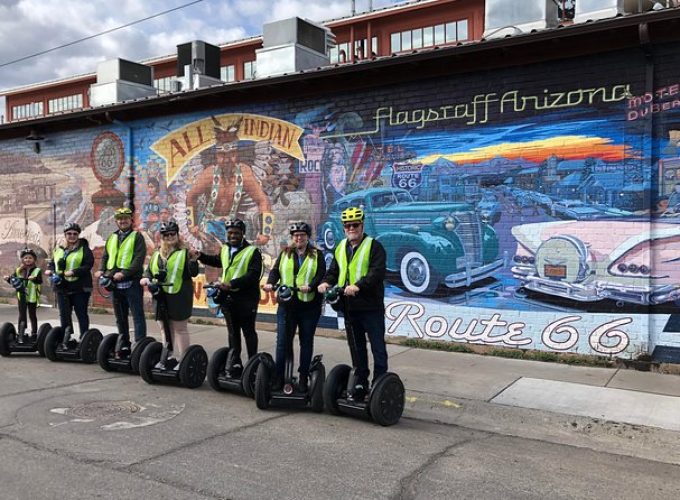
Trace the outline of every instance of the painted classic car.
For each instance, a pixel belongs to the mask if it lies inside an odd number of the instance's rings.
[[[676,263],[680,250],[680,225],[669,223],[651,223],[647,221],[604,220],[600,221],[560,221],[513,226],[512,233],[518,243],[511,274],[527,289],[547,294],[584,302],[612,299],[620,304],[629,303],[648,305],[668,302],[680,298],[680,268]]]
[[[344,236],[339,214],[350,206],[362,207],[366,212],[365,231],[383,244],[387,254],[387,271],[398,273],[404,288],[414,294],[431,294],[442,284],[450,288],[464,287],[491,276],[505,265],[503,260],[498,258],[499,246],[497,235],[491,226],[481,221],[473,206],[466,203],[440,202],[415,202],[408,191],[395,188],[373,188],[352,193],[338,200],[331,207],[328,221],[321,226],[319,233],[323,245],[329,253]]]

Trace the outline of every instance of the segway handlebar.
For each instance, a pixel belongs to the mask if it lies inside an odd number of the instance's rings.
[[[341,298],[344,294],[344,288],[338,285],[334,285],[333,287],[327,289],[324,295],[324,299],[327,303],[332,304],[336,304]]]

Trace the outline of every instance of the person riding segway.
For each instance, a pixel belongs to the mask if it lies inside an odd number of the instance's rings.
[[[246,225],[241,219],[230,219],[224,222],[227,233],[227,244],[222,247],[219,255],[208,255],[193,249],[192,253],[202,264],[223,269],[219,283],[214,283],[212,288],[218,288],[221,293],[219,304],[224,313],[228,331],[228,346],[217,350],[211,358],[208,370],[208,381],[214,390],[238,390],[249,396],[253,396],[255,369],[260,358],[258,354],[258,339],[255,324],[260,297],[260,289],[259,284],[263,269],[261,251],[255,246],[250,244],[245,238]],[[244,368],[241,358],[241,332],[245,338],[248,360]]]
[[[304,222],[294,222],[289,227],[292,244],[282,251],[270,272],[267,284],[263,287],[268,293],[276,289],[278,306],[277,313],[277,331],[276,364],[273,363],[268,355],[258,369],[255,393],[256,403],[260,409],[265,409],[271,404],[276,405],[311,406],[313,410],[319,412],[323,410],[322,390],[325,379],[325,369],[322,361],[322,355],[316,355],[312,361],[315,330],[321,314],[322,296],[316,290],[326,272],[324,255],[309,242],[311,234],[311,226]],[[297,381],[293,375],[294,358],[293,341],[297,329],[299,333],[300,352],[299,377]]]
[[[393,425],[400,419],[404,405],[404,386],[397,374],[388,372],[388,358],[385,341],[384,298],[384,280],[386,268],[386,254],[382,244],[364,233],[364,213],[361,208],[351,207],[342,211],[341,218],[346,236],[337,246],[329,270],[317,290],[323,294],[333,295],[345,316],[345,325],[352,362],[352,367],[342,364],[333,368],[329,374],[324,389],[324,403],[332,414],[344,413],[371,418],[381,425]],[[369,373],[366,335],[370,340],[374,363],[373,382],[369,392],[368,380]]]
[[[8,356],[14,353],[30,353],[37,352],[44,357],[44,340],[51,327],[50,323],[45,323],[38,328],[38,323],[36,311],[39,303],[42,280],[42,270],[36,266],[37,255],[31,248],[25,248],[20,253],[21,264],[10,277],[5,275],[4,279],[16,290],[19,313],[17,328],[10,322],[4,323],[0,328],[0,355]],[[31,327],[31,334],[26,333],[27,323],[27,316],[30,317]]]
[[[77,223],[70,222],[64,225],[65,244],[56,248],[45,275],[49,277],[56,294],[59,309],[60,325],[52,328],[46,337],[44,347],[46,357],[52,361],[63,360],[71,360],[92,363],[96,360],[96,352],[103,336],[99,330],[89,328],[88,304],[93,287],[91,272],[94,262],[94,257],[87,240],[79,237],[82,230]],[[78,321],[80,336],[79,340],[72,338],[73,334],[72,314],[74,311]]]
[[[193,305],[193,285],[192,278],[198,275],[198,264],[181,242],[177,223],[172,220],[160,224],[161,246],[152,256],[141,284],[147,286],[153,297],[156,305],[156,319],[162,331],[163,343],[152,342],[143,351],[139,365],[140,374],[146,382],[152,384],[160,381],[178,384],[192,389],[200,386],[205,378],[208,359],[205,350],[200,345],[190,345],[188,329],[188,320],[192,313]]]
[[[105,357],[126,361],[118,366],[125,368],[128,364],[132,365],[132,357],[136,361],[148,342],[144,340],[147,334],[143,306],[143,291],[139,282],[142,277],[144,262],[147,253],[144,238],[139,232],[133,229],[132,210],[123,206],[115,211],[114,218],[118,229],[108,237],[99,269],[95,275],[99,282],[99,286],[110,292],[118,331],[113,351],[113,356],[108,355]],[[134,326],[134,346],[130,342],[128,314],[132,314]],[[110,350],[111,338],[106,341],[107,354]]]

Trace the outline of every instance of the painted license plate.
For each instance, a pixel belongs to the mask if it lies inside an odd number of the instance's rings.
[[[560,265],[544,265],[544,276],[551,278],[565,278],[567,273],[567,267]]]

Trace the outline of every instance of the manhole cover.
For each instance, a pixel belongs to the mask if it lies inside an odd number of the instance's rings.
[[[79,405],[66,410],[66,414],[74,417],[87,419],[102,418],[107,418],[119,416],[136,414],[142,410],[140,406],[131,401],[98,401]]]

